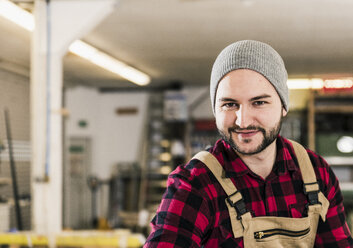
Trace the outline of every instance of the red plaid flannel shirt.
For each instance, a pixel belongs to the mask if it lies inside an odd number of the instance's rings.
[[[146,241],[145,248],[176,247],[184,248],[195,247],[213,248],[218,247],[243,247],[243,238],[233,238],[228,210],[225,203],[226,195],[217,180],[205,165],[197,160],[191,160],[188,164],[179,166],[168,178],[168,186],[155,216],[151,223],[152,231]],[[299,218],[305,216],[308,200],[303,191],[303,181],[293,149],[289,141],[279,136],[277,140],[277,156],[273,170],[265,180],[255,174],[246,166],[229,145],[221,139],[209,150],[223,166],[226,172],[226,176],[230,178],[241,193],[248,209],[253,217],[262,216],[273,216]],[[330,203],[325,223],[320,219],[314,247],[353,247],[353,241],[345,219],[343,200],[338,181],[332,170],[320,156],[308,150],[309,156],[314,167],[320,188]]]

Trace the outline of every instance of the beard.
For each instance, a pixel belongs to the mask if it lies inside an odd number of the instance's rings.
[[[277,137],[280,132],[282,123],[282,117],[283,119],[282,115],[278,123],[271,129],[270,129],[267,133],[265,129],[259,126],[249,126],[245,128],[233,127],[228,128],[228,134],[225,133],[220,130],[218,130],[223,139],[231,146],[234,150],[243,155],[252,155],[257,154],[263,151],[264,150],[271,144],[275,141]],[[244,150],[238,145],[236,143],[232,137],[232,133],[234,133],[238,131],[259,131],[263,134],[263,139],[261,143],[254,149],[250,151],[246,151]],[[243,142],[246,143],[250,143],[252,139],[244,139]]]

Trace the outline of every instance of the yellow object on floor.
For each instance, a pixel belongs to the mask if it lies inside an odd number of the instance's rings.
[[[141,234],[137,234],[131,233],[127,230],[99,231],[87,231],[65,231],[55,236],[56,247],[104,247],[127,248],[134,248],[141,247],[145,241],[145,237]],[[32,247],[33,246],[48,246],[48,238],[43,235],[34,234],[30,232],[19,232],[17,233],[0,233],[0,244],[15,245]]]

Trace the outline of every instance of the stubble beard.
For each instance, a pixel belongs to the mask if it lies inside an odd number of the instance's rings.
[[[218,130],[223,139],[231,146],[234,150],[243,155],[252,155],[257,154],[263,151],[264,150],[271,144],[275,141],[277,137],[280,132],[282,123],[282,118],[284,117],[281,117],[279,121],[274,128],[273,128],[268,132],[263,128],[259,126],[248,126],[247,128],[243,128],[235,127],[228,128],[228,134],[225,133],[220,130]],[[238,131],[246,131],[259,131],[261,132],[263,136],[263,140],[262,141],[256,148],[251,151],[246,151],[244,150],[234,142],[234,140],[232,137],[232,133],[234,133]],[[253,140],[249,139],[243,139],[244,144],[245,143],[249,143]]]

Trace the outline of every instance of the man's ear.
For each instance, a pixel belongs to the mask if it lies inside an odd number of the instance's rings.
[[[283,106],[282,108],[282,117],[286,116],[287,114],[287,112]]]

